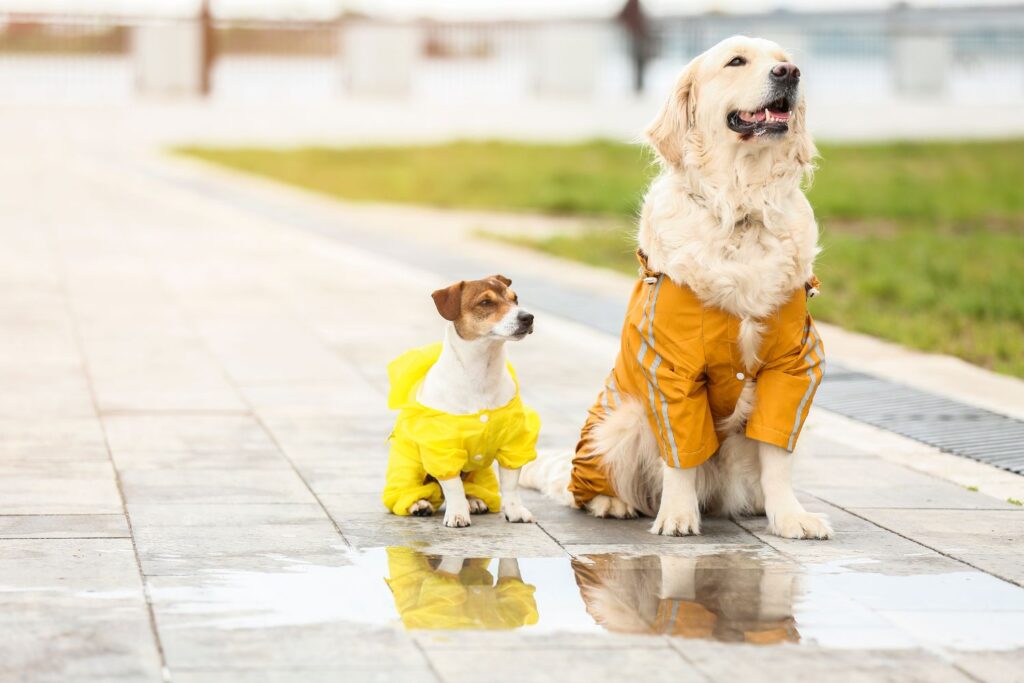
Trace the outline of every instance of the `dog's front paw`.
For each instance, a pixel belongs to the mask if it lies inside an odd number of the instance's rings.
[[[450,509],[447,509],[444,516],[444,526],[452,528],[458,528],[469,527],[471,524],[468,507],[464,510],[454,511]]]
[[[833,531],[828,521],[821,516],[801,510],[796,510],[769,516],[768,532],[781,537],[793,539],[828,539],[832,537]]]
[[[668,511],[661,509],[655,521],[650,530],[652,534],[672,536],[700,535],[700,514],[698,509],[683,511]]]
[[[504,505],[503,510],[506,520],[513,523],[534,523],[535,519],[528,509],[519,502],[512,502]]]
[[[431,503],[425,499],[420,499],[408,508],[408,514],[415,516],[429,516],[433,514],[434,509]]]
[[[488,512],[489,509],[487,503],[481,499],[474,496],[467,496],[470,514],[480,514]]]

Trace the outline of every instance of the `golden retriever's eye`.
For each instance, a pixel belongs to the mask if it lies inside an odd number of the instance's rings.
[[[484,307],[488,307],[493,306],[493,301],[489,299],[484,299],[484,300],[479,301],[478,306]]]
[[[739,56],[735,56],[731,61],[726,64],[727,67],[738,67],[747,64],[747,60],[744,58]]]

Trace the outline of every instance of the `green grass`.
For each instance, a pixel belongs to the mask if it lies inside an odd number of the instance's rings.
[[[263,175],[346,199],[426,204],[443,207],[536,211],[561,214],[596,214],[631,215],[636,209],[648,176],[653,172],[648,154],[642,148],[601,141],[573,145],[526,145],[502,142],[458,143],[429,147],[301,148],[297,149],[207,148],[184,147],[179,152],[241,170]]]
[[[950,353],[990,368],[1024,377],[1024,164],[1024,140],[987,143],[825,145],[810,196],[822,228],[823,251],[815,270],[823,282],[822,294],[812,305],[817,318],[922,349]],[[629,273],[636,272],[630,233],[641,194],[655,171],[649,155],[639,147],[601,141],[570,145],[530,145],[498,142],[458,143],[427,147],[331,149],[309,148],[288,150],[185,148],[182,153],[348,199],[613,217],[622,227],[536,240],[513,240],[550,253]]]

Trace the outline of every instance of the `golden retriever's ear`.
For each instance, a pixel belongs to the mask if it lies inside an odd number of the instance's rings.
[[[511,286],[512,282],[510,279],[500,274],[492,275],[492,278],[500,282],[506,286],[506,287]]]
[[[696,58],[685,67],[662,110],[645,132],[648,141],[665,163],[675,166],[681,165],[684,149],[684,139],[692,123],[694,104],[692,100],[697,62]]]
[[[466,282],[461,281],[448,287],[434,291],[432,295],[435,305],[439,313],[445,320],[454,321],[460,317],[462,305],[461,301],[463,288]]]
[[[818,153],[812,137],[807,127],[806,114],[806,101],[801,97],[797,104],[795,112],[795,160],[806,169],[810,170]]]

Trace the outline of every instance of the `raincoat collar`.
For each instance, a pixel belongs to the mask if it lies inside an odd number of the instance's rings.
[[[410,408],[429,411],[440,412],[419,403],[416,398],[419,387],[429,370],[439,359],[442,349],[442,341],[407,351],[388,364],[390,387],[388,398],[388,409],[399,410]],[[500,407],[479,412],[493,413],[513,405],[519,400],[519,385],[515,371],[510,362],[506,363],[516,388],[515,396],[508,403]],[[470,413],[475,416],[480,413]]]

